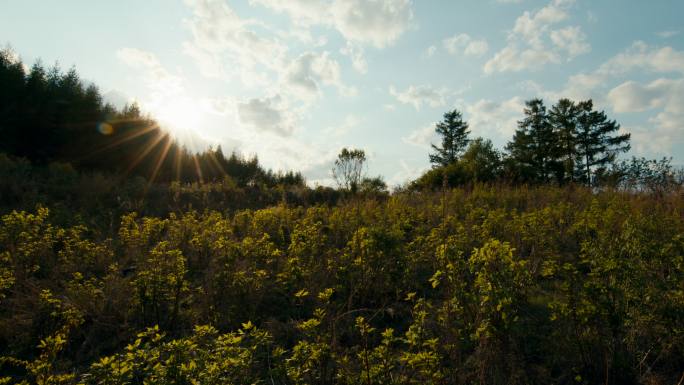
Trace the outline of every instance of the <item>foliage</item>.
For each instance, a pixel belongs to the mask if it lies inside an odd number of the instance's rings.
[[[113,229],[103,223],[59,225],[52,211],[42,206],[32,212],[15,212],[3,215],[0,227],[0,269],[3,283],[0,304],[0,370],[8,383],[280,383],[285,384],[562,383],[676,383],[684,369],[684,300],[681,284],[684,279],[684,222],[679,214],[684,208],[678,195],[664,192],[653,195],[552,187],[517,188],[474,185],[470,190],[394,194],[383,200],[364,198],[331,206],[281,206],[230,213],[185,211],[161,217],[126,214]]]
[[[365,152],[360,149],[351,149],[343,148],[336,159],[332,174],[339,187],[352,193],[356,193],[363,179],[364,171],[364,164],[366,160]]]
[[[441,145],[437,146],[433,144],[431,146],[435,152],[429,156],[430,160],[434,167],[446,166],[456,161],[462,154],[469,142],[468,136],[470,132],[467,123],[463,121],[461,113],[457,110],[453,110],[445,113],[443,117],[443,121],[438,123],[435,128],[436,133],[441,137]]]

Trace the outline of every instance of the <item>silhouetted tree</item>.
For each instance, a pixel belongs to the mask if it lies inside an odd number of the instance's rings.
[[[558,146],[558,160],[562,166],[561,172],[558,176],[559,183],[572,182],[575,178],[575,168],[577,152],[576,147],[577,125],[577,121],[579,114],[579,110],[576,104],[572,101],[568,99],[561,99],[551,108],[548,114],[549,121],[555,134]]]
[[[527,182],[537,182],[546,183],[559,173],[560,165],[558,161],[559,155],[559,146],[558,139],[548,118],[546,107],[541,99],[534,99],[526,102],[525,118],[518,122],[518,127],[512,140],[506,147],[510,155],[509,166],[513,168],[517,174],[516,179]]]
[[[126,106],[120,111],[105,103],[96,85],[84,84],[74,67],[64,74],[56,64],[47,71],[38,60],[26,74],[23,64],[10,49],[0,50],[0,151],[16,156],[24,157],[37,164],[47,164],[54,161],[71,163],[78,169],[112,172],[122,175],[138,175],[153,181],[218,181],[228,177],[240,186],[263,184],[270,187],[280,184],[304,185],[304,178],[298,173],[276,174],[261,167],[256,157],[246,159],[234,153],[227,159],[220,147],[194,153],[181,146],[135,103]]]
[[[479,137],[471,141],[467,149],[459,161],[462,165],[463,169],[470,180],[480,182],[491,182],[497,179],[500,175],[502,162],[500,153],[495,149],[491,140]]]
[[[351,149],[343,148],[335,161],[335,164],[332,170],[333,177],[340,188],[342,188],[353,193],[357,192],[360,183],[363,177],[364,169],[364,165],[366,158],[364,150],[358,149]]]
[[[457,110],[453,110],[445,113],[444,118],[442,122],[437,123],[435,130],[441,137],[441,144],[439,147],[433,144],[432,147],[435,153],[429,155],[430,161],[434,167],[445,166],[456,161],[466,148],[469,142],[468,136],[470,132],[467,123],[463,121],[461,113]]]
[[[630,147],[630,134],[615,135],[620,128],[614,119],[609,121],[604,111],[594,111],[592,100],[578,103],[579,114],[577,118],[576,135],[577,177],[591,187],[593,170],[604,168],[615,161],[617,154],[628,151]]]

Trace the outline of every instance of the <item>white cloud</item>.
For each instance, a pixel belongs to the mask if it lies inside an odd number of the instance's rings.
[[[172,74],[162,66],[156,55],[150,52],[141,50],[134,48],[120,48],[116,54],[118,59],[130,66],[145,71],[145,77],[146,81],[152,90],[157,93],[170,94],[178,93],[183,90],[182,79],[178,76]]]
[[[403,142],[411,145],[426,149],[431,149],[431,144],[437,140],[437,136],[435,130],[435,122],[415,130],[411,132],[406,136],[402,137]]]
[[[473,39],[468,34],[462,33],[443,40],[443,45],[447,52],[453,55],[477,56],[481,56],[488,52],[489,47],[487,41],[483,39]]]
[[[446,95],[446,90],[442,89],[437,89],[427,85],[423,85],[415,86],[411,85],[405,91],[398,91],[391,85],[389,92],[393,96],[400,102],[404,104],[411,104],[417,111],[424,105],[428,105],[431,107],[438,107],[446,104],[445,93]]]
[[[237,104],[237,110],[240,122],[255,129],[260,132],[268,132],[283,136],[287,136],[291,135],[294,129],[294,116],[288,112],[288,107],[281,97],[277,95],[276,96],[259,99],[259,98],[252,99]]]
[[[359,46],[348,41],[344,48],[340,49],[340,53],[350,58],[352,63],[352,67],[358,72],[362,74],[366,74],[368,70],[368,66],[367,62],[365,58],[363,49]]]
[[[673,145],[684,143],[684,78],[678,79],[657,79],[647,84],[643,84],[632,81],[626,82],[611,90],[608,97],[615,112],[636,112],[659,109],[658,113],[649,119],[650,128],[638,127],[631,129],[637,152],[644,153],[652,152],[661,153],[669,153]]]
[[[389,45],[398,39],[408,28],[413,16],[410,0],[335,0],[331,8],[336,27],[348,40],[372,44],[379,48]]]
[[[641,41],[635,41],[631,47],[624,52],[615,56],[601,66],[597,71],[598,74],[613,76],[621,75],[636,70],[644,70],[659,73],[677,73],[684,74],[684,51],[677,51],[670,46],[659,48],[651,47]]]
[[[633,122],[623,127],[623,131],[632,134],[632,147],[637,154],[647,156],[668,154],[674,146],[684,146],[684,51],[678,51],[671,47],[658,47],[650,46],[638,40],[625,50],[600,65],[595,71],[577,74],[569,78],[564,89],[557,92],[540,92],[546,99],[555,100],[564,97],[576,100],[593,99],[598,109],[609,108],[616,114],[629,113],[652,113],[647,122],[637,124]],[[638,73],[639,75],[658,74],[660,78],[644,82],[630,79],[630,75]]]
[[[289,1],[267,0],[250,0],[250,4],[258,4],[280,12],[287,13],[295,23],[302,25],[324,25],[337,29],[348,41],[372,45],[378,48],[382,48],[395,42],[409,27],[413,17],[413,13],[410,0],[293,0]]]
[[[682,32],[678,30],[667,30],[665,31],[661,31],[657,33],[658,36],[662,38],[667,39],[678,35]]]
[[[286,1],[278,0],[249,0],[249,3],[253,5],[258,4],[280,13],[286,13],[299,25],[307,26],[313,24],[321,24],[324,20],[324,16],[328,14],[329,10],[329,4],[320,0],[290,0]]]
[[[637,41],[624,51],[611,58],[602,64],[594,71],[586,73],[581,73],[571,76],[562,90],[558,92],[552,92],[545,95],[552,99],[565,97],[577,100],[592,98],[602,102],[608,90],[604,90],[613,79],[627,76],[634,71],[647,72],[658,74],[684,74],[684,51],[678,51],[670,47],[652,47],[641,41]],[[628,91],[625,87],[622,91]]]
[[[591,46],[586,40],[586,36],[579,27],[575,26],[552,31],[550,36],[552,41],[556,47],[567,52],[568,56],[568,61],[579,55],[587,53],[591,50]]]
[[[284,74],[284,86],[285,90],[301,100],[310,101],[316,98],[320,95],[320,89],[322,85],[333,86],[341,93],[347,95],[354,94],[354,90],[345,86],[341,81],[340,68],[339,64],[335,60],[331,58],[328,52],[318,53],[308,52],[299,56],[291,62]]]
[[[567,27],[560,29],[553,29],[553,27],[569,18],[569,8],[574,4],[576,0],[553,0],[546,6],[535,12],[526,11],[517,19],[512,30],[508,34],[508,44],[493,56],[484,66],[484,72],[488,74],[496,72],[506,72],[538,69],[550,63],[560,63],[566,54],[568,61],[579,55],[589,52],[590,46],[586,41],[586,37],[578,26]]]
[[[254,31],[254,27],[260,25],[257,21],[240,18],[224,1],[198,0],[185,0],[193,12],[192,18],[185,20],[185,24],[192,34],[193,40],[184,44],[184,51],[196,60],[205,76],[213,77],[234,78],[239,79],[244,85],[264,87],[270,84],[268,72],[276,72],[285,65],[287,48],[276,39],[267,37]]]
[[[655,108],[662,107],[667,104],[672,111],[680,109],[684,112],[684,107],[677,106],[675,102],[680,101],[684,102],[684,79],[673,80],[669,79],[659,79],[645,85],[630,80],[614,88],[609,92],[608,97],[614,111],[619,113],[630,112],[640,112]]]
[[[408,182],[416,179],[430,169],[430,167],[426,166],[413,167],[409,166],[405,160],[399,159],[399,165],[401,166],[401,170],[396,173],[388,180],[388,184],[392,187],[400,187]]]
[[[520,97],[515,97],[501,102],[484,99],[482,99],[465,107],[465,115],[473,137],[481,136],[487,138],[491,138],[496,144],[501,145],[512,137],[517,127],[517,121],[521,117],[524,106],[524,101]]]
[[[560,63],[560,58],[557,53],[551,51],[540,49],[526,49],[522,50],[517,46],[508,46],[496,53],[494,57],[484,64],[484,72],[488,74],[495,72],[516,72],[528,69],[538,69],[549,63]]]

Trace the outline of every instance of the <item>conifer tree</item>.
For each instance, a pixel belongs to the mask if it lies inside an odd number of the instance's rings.
[[[550,110],[548,114],[550,123],[557,139],[559,161],[562,167],[559,171],[558,179],[559,183],[573,182],[575,178],[576,149],[577,119],[579,110],[575,102],[568,99],[560,99]]]
[[[457,110],[445,112],[443,121],[436,124],[436,132],[441,136],[442,140],[441,146],[431,145],[435,152],[429,155],[430,161],[435,167],[446,166],[456,161],[462,154],[466,148],[470,140],[468,139],[469,131],[467,122],[463,121],[461,113]]]
[[[519,127],[512,140],[506,147],[509,152],[512,165],[517,174],[515,178],[523,181],[548,182],[557,174],[560,167],[558,160],[559,147],[557,138],[549,120],[546,108],[541,99],[534,99],[526,102],[526,107],[524,111],[526,117],[517,123]]]
[[[588,185],[592,186],[592,173],[598,169],[602,169],[614,162],[617,154],[630,150],[630,134],[615,135],[621,126],[614,121],[608,120],[604,111],[594,111],[592,99],[577,104],[579,112],[577,119],[576,135],[577,177]]]

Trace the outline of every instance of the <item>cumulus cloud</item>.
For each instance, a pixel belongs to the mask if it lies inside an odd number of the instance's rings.
[[[684,144],[684,51],[679,51],[669,46],[663,47],[650,46],[638,40],[625,50],[609,59],[592,72],[576,74],[568,79],[565,88],[557,92],[547,92],[542,94],[552,100],[565,97],[577,100],[593,98],[598,108],[609,108],[615,113],[651,113],[647,123],[626,125],[623,130],[631,133],[633,148],[637,154],[646,155],[669,153],[673,146]],[[657,74],[659,78],[648,81],[637,81],[629,78],[637,72],[640,76]]]
[[[410,0],[335,0],[331,8],[335,22],[335,26],[347,40],[369,43],[380,48],[392,43],[407,30],[413,15]]]
[[[483,39],[474,39],[470,36],[468,34],[462,33],[443,40],[443,45],[446,51],[452,55],[481,56],[485,54],[489,49],[487,41]]]
[[[569,18],[569,8],[574,4],[576,0],[552,0],[549,4],[535,12],[525,11],[516,21],[513,28],[508,34],[507,45],[494,55],[484,66],[484,73],[506,72],[538,69],[550,63],[560,63],[565,56],[568,61],[579,55],[589,52],[591,47],[580,27],[576,26],[554,29],[556,25]]]
[[[266,71],[276,71],[284,66],[286,57],[287,47],[274,38],[257,33],[253,30],[261,23],[256,21],[242,18],[226,3],[222,1],[200,0],[186,0],[186,4],[193,10],[192,18],[185,20],[185,24],[192,34],[192,41],[184,43],[184,51],[196,60],[205,76],[214,77],[235,77],[245,84],[255,86],[264,86],[270,84]]]
[[[586,36],[578,26],[574,26],[552,31],[550,37],[555,46],[562,50],[567,52],[568,56],[568,61],[579,55],[587,53],[591,50],[591,46],[586,40]]]
[[[289,15],[294,22],[305,25],[323,25],[331,27],[339,31],[347,41],[372,45],[378,48],[382,48],[393,43],[409,28],[413,13],[410,0],[294,0],[290,1],[266,0],[249,0],[253,4],[258,4]]]
[[[538,69],[549,63],[560,63],[560,58],[557,53],[540,49],[526,49],[522,50],[516,46],[509,46],[496,53],[494,57],[487,62],[484,67],[484,72],[488,74],[496,72],[517,72],[528,69]]]
[[[417,129],[411,132],[406,136],[402,137],[402,141],[407,144],[408,144],[425,149],[430,149],[433,142],[436,142],[437,136],[436,137],[435,127],[436,123],[432,123]]]
[[[260,132],[268,132],[283,136],[287,136],[291,135],[294,129],[293,123],[295,119],[288,111],[287,106],[281,97],[277,95],[272,97],[251,99],[245,102],[241,102],[237,104],[237,110],[240,122],[255,129]]]
[[[400,103],[412,105],[417,111],[424,105],[428,105],[431,107],[438,107],[446,104],[446,90],[442,89],[437,89],[427,85],[412,86],[412,85],[403,91],[399,91],[393,86],[391,86],[389,91],[391,95],[395,97]]]
[[[358,72],[362,74],[367,73],[368,65],[366,60],[364,54],[363,48],[359,46],[348,41],[345,47],[340,49],[340,53],[350,58],[352,63],[352,67]]]
[[[248,0],[251,5],[260,5],[271,9],[277,12],[288,14],[297,24],[307,26],[313,24],[321,24],[325,15],[329,13],[329,4],[320,0],[290,0],[286,1],[278,0]]]
[[[597,74],[613,76],[621,75],[636,70],[644,70],[659,73],[675,73],[684,74],[684,51],[678,51],[669,46],[660,48],[652,47],[641,41],[635,41],[631,47],[624,52],[617,55],[602,65],[597,71]]]
[[[624,83],[614,88],[609,92],[608,97],[614,111],[619,113],[630,112],[640,112],[659,107],[668,104],[671,110],[675,110],[682,109],[684,112],[684,107],[679,107],[675,102],[684,100],[681,95],[684,95],[684,80],[659,79],[645,85],[631,80]]]
[[[345,86],[341,81],[340,68],[338,62],[331,58],[328,52],[318,53],[309,52],[302,54],[292,61],[284,74],[284,89],[289,92],[294,96],[306,101],[310,101],[316,98],[320,95],[320,89],[322,85],[335,87],[343,94],[348,95],[353,94],[354,90]]]
[[[684,141],[684,78],[678,79],[658,79],[646,84],[629,81],[622,84],[610,91],[608,98],[615,112],[636,112],[659,109],[658,113],[648,120],[652,125],[651,129],[635,128],[635,138],[640,150],[645,151],[669,152],[672,145]]]
[[[323,94],[326,88],[332,88],[344,95],[354,95],[355,89],[344,84],[340,65],[330,52],[322,51],[293,54],[281,39],[296,39],[317,47],[325,44],[324,37],[314,38],[306,26],[319,23],[321,12],[329,12],[330,6],[319,6],[320,1],[295,0],[286,2],[277,2],[265,0],[251,0],[251,4],[261,4],[280,12],[286,12],[304,24],[285,33],[259,21],[242,17],[224,0],[184,0],[192,11],[192,16],[183,22],[191,34],[191,39],[184,44],[184,52],[195,60],[204,76],[238,82],[261,93],[242,101],[229,100],[224,103],[209,103],[208,108],[220,115],[220,111],[232,111],[235,117],[235,124],[254,133],[273,135],[280,138],[291,137],[307,111]],[[351,43],[343,54],[349,55],[359,71],[365,64],[362,50]],[[248,136],[241,138],[241,142],[249,148],[251,142]]]
[[[569,78],[564,88],[560,91],[546,94],[551,98],[567,97],[573,99],[586,99],[591,98],[602,100],[607,91],[603,89],[617,78],[623,78],[636,71],[643,73],[650,73],[662,75],[684,75],[684,51],[678,51],[671,47],[656,47],[650,46],[638,40],[625,50],[603,63],[595,70],[591,72],[575,74]],[[625,92],[635,85],[625,84],[621,91]],[[626,108],[626,104],[621,104],[620,108]],[[617,97],[614,93],[613,100]]]
[[[156,56],[150,52],[134,48],[120,48],[116,54],[118,59],[130,66],[145,71],[145,79],[149,86],[156,92],[160,92],[168,94],[181,92],[183,90],[182,79],[178,76],[174,75],[164,68]]]
[[[512,137],[517,127],[517,122],[520,118],[524,107],[524,102],[522,98],[518,97],[514,97],[510,99],[502,101],[494,101],[486,99],[482,99],[465,107],[465,113],[471,131],[473,136],[480,136],[493,139],[496,144],[501,145],[507,140]]]

